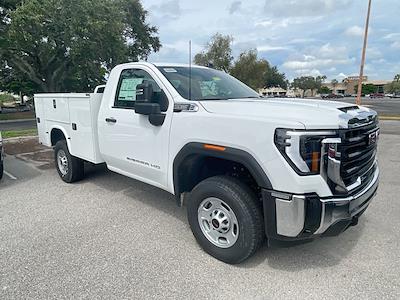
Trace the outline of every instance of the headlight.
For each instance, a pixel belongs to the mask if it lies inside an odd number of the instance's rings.
[[[276,129],[275,136],[275,145],[294,170],[301,175],[314,175],[320,173],[321,149],[321,141],[328,137],[333,137],[338,134],[334,131],[311,131],[287,129]]]

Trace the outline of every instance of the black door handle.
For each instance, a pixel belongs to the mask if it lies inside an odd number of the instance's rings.
[[[107,123],[115,123],[118,121],[116,119],[112,118],[107,118],[105,119]]]

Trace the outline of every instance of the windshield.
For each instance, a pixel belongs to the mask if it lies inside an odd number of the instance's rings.
[[[191,100],[222,100],[242,98],[260,98],[259,94],[235,78],[221,71],[205,68],[192,67],[191,72],[191,91],[189,88],[189,81],[190,67],[157,67],[167,79],[174,87],[183,98]]]

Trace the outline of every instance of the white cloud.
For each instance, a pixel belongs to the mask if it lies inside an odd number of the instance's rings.
[[[289,41],[288,40],[288,44],[300,44],[311,43],[317,41],[313,38],[295,38],[293,39]]]
[[[348,77],[347,75],[342,72],[338,74],[337,73],[336,78],[340,78],[338,79],[342,80]]]
[[[323,58],[336,58],[347,57],[347,48],[344,46],[333,46],[329,43],[327,43],[323,45],[316,51],[317,55]]]
[[[292,25],[302,25],[307,24],[314,23],[321,20],[324,17],[318,16],[300,17],[292,16],[294,17],[276,18],[264,18],[261,20],[254,22],[255,26],[264,27],[268,28],[270,30],[275,30],[281,28],[287,28]]]
[[[315,69],[300,69],[295,71],[295,73],[299,76],[314,76],[312,77],[322,76],[322,74],[319,70],[314,68]]]
[[[400,39],[400,33],[396,33],[398,32],[394,33],[386,34],[383,38],[383,39],[392,40],[396,40]]]
[[[382,53],[381,50],[378,49],[374,47],[370,48],[367,48],[367,52],[366,55],[368,59],[377,59],[382,57]]]
[[[278,46],[274,46],[264,45],[263,46],[259,46],[258,45],[257,50],[261,52],[276,51],[289,49],[286,47]]]
[[[336,67],[340,65],[351,63],[352,59],[348,55],[346,47],[340,46],[335,47],[328,43],[318,48],[310,49],[310,53],[304,54],[302,59],[295,59],[289,60],[283,63],[283,67],[287,69],[294,70],[310,70],[318,68],[319,69],[323,67],[328,68]]]
[[[300,61],[288,61],[283,64],[283,67],[294,70],[300,69],[308,69],[324,67],[328,67],[340,65],[345,64],[352,62],[348,59],[339,60],[331,59],[314,59],[316,60]]]
[[[400,41],[397,41],[393,42],[391,45],[390,44],[391,48],[396,49],[400,49]]]
[[[363,0],[271,0],[238,0],[218,1],[212,0],[192,1],[170,0],[142,0],[143,6],[149,11],[149,23],[158,27],[162,46],[160,52],[151,55],[150,59],[154,61],[187,62],[187,40],[193,40],[193,54],[200,51],[212,35],[217,32],[234,36],[233,51],[235,58],[243,51],[251,49],[258,49],[259,57],[267,59],[271,64],[276,65],[290,78],[303,74],[324,74],[331,78],[339,74],[357,74],[361,52],[363,20],[367,7]],[[385,0],[385,5],[374,5],[372,23],[375,34],[369,35],[367,58],[367,62],[376,69],[365,73],[372,79],[390,79],[399,71],[398,55],[400,47],[400,32],[397,25],[398,12],[393,9],[388,11],[387,7],[395,7],[399,0]],[[375,78],[372,74],[379,74]]]
[[[384,64],[388,62],[383,58],[379,58],[381,59],[372,60],[371,63],[376,64]]]
[[[159,3],[161,4],[152,5],[150,8],[151,12],[159,16],[166,21],[166,20],[171,19],[176,19],[180,17],[181,13],[181,9],[179,0],[169,0],[167,1]]]
[[[242,3],[241,1],[236,1],[232,2],[229,8],[229,12],[230,14],[234,14],[236,12],[240,10]]]
[[[313,16],[324,15],[332,13],[338,10],[343,10],[349,7],[351,0],[291,0],[288,4],[288,1],[276,0],[266,0],[264,9],[266,13],[279,17],[280,16]]]
[[[255,22],[255,26],[259,26],[266,27],[270,26],[274,24],[274,21],[271,19],[266,19],[268,20],[259,21]]]
[[[346,35],[352,37],[356,37],[363,36],[364,34],[364,29],[362,27],[358,26],[352,26],[348,28],[347,28],[345,32]]]

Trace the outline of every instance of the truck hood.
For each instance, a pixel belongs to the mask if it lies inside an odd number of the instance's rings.
[[[247,118],[260,118],[279,123],[280,120],[303,124],[306,129],[329,129],[348,128],[350,124],[363,123],[376,117],[376,112],[364,107],[346,103],[333,101],[304,99],[288,98],[276,98],[272,99],[267,98],[263,99],[239,99],[203,101],[200,102],[207,112],[226,115],[239,116]]]

